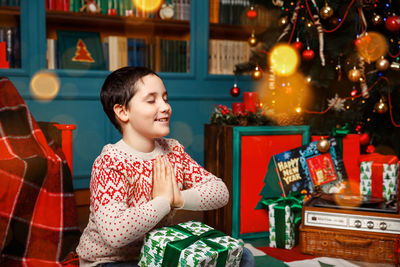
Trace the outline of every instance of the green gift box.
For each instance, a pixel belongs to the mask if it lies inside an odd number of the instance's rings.
[[[277,199],[266,199],[262,200],[263,205],[264,205],[268,208],[269,222],[269,247],[275,247],[280,248],[289,249],[293,248],[298,242],[298,230],[301,220],[302,202],[303,201],[295,197],[290,196],[286,197],[282,197]]]
[[[243,242],[235,239],[200,222],[194,221],[190,221],[171,226],[154,230],[146,234],[145,241],[140,253],[139,262],[139,266],[145,267],[150,266],[172,266],[215,266],[220,267],[227,266],[239,266],[244,246]]]

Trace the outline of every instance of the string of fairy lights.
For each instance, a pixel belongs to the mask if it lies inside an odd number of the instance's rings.
[[[281,16],[278,21],[278,25],[282,28],[282,32],[278,38],[275,45],[268,51],[262,49],[258,52],[266,53],[268,62],[266,70],[257,63],[251,72],[251,76],[254,81],[261,81],[259,85],[260,104],[267,114],[273,114],[278,106],[282,106],[282,92],[289,92],[296,91],[298,96],[290,103],[293,108],[289,113],[324,114],[333,109],[340,111],[347,111],[351,107],[345,104],[346,100],[362,99],[361,104],[368,98],[371,91],[377,86],[390,86],[390,80],[385,75],[385,71],[400,71],[400,17],[396,15],[393,9],[391,0],[359,0],[343,1],[339,11],[337,6],[332,7],[333,0],[318,1],[314,0],[302,0],[292,1],[272,0],[272,4],[281,10]],[[349,19],[357,20],[359,31],[353,42],[354,48],[357,52],[357,57],[354,61],[339,57],[335,68],[338,80],[347,79],[354,84],[346,97],[337,97],[327,100],[327,108],[320,111],[309,110],[305,109],[309,89],[311,85],[311,77],[303,75],[298,69],[302,63],[310,63],[317,55],[322,69],[326,63],[325,47],[324,43],[326,36],[341,29]],[[393,117],[390,89],[386,95],[382,93],[380,99],[374,106],[374,110],[380,114],[388,112],[392,123],[396,127],[400,127]],[[303,37],[307,32],[302,28],[315,28],[318,44],[317,48],[312,49],[308,42],[309,36]],[[257,19],[259,8],[255,3],[250,3],[246,16],[250,20]],[[380,73],[375,81],[368,80],[369,72],[366,73],[366,68],[373,65],[375,69],[372,73]],[[247,42],[252,47],[256,47],[259,42],[255,34],[252,30]],[[379,26],[386,31],[388,38],[379,32],[370,31],[370,29]],[[343,64],[352,65],[347,67],[347,73],[343,74]],[[358,13],[356,17],[350,15],[353,11]],[[365,11],[372,15],[367,18]]]

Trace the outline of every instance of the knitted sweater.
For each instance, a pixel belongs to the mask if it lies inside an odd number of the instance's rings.
[[[194,161],[184,150],[183,146],[173,139],[160,138],[155,140],[155,149],[149,153],[142,153],[133,149],[122,140],[115,144],[106,145],[93,164],[90,186],[90,211],[89,222],[82,235],[77,250],[80,260],[80,266],[94,266],[100,263],[116,261],[129,261],[138,259],[145,234],[154,228],[169,225],[174,212],[171,208],[168,200],[163,197],[152,198],[152,179],[153,161],[159,155],[165,155],[173,166],[178,186],[182,191],[184,202],[182,209],[191,210],[208,210],[220,208],[228,203],[229,193],[224,182],[207,171]]]

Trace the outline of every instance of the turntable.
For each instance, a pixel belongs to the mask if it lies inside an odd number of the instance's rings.
[[[338,195],[325,194],[322,196],[310,198],[303,207],[302,222],[300,226],[300,249],[302,253],[330,257],[338,257],[346,259],[373,262],[382,262],[395,263],[399,256],[400,232],[400,215],[398,211],[398,202],[386,203],[383,199],[351,195]]]

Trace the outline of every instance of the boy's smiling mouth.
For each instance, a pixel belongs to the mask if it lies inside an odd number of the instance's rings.
[[[155,120],[155,121],[164,122],[168,122],[169,118],[167,117],[165,118],[160,118]]]

